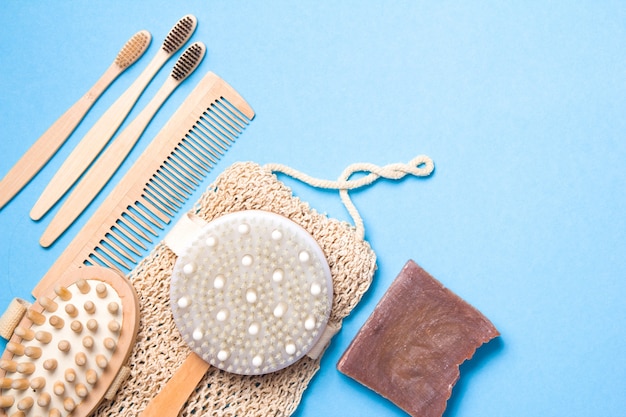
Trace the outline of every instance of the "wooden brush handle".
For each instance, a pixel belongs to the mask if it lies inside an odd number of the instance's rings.
[[[33,220],[39,220],[58,201],[79,178],[106,145],[127,116],[148,84],[170,56],[160,49],[148,66],[129,88],[116,100],[87,133],[68,157],[46,187],[32,209],[30,215]]]
[[[161,391],[151,401],[139,417],[173,417],[177,416],[185,403],[211,365],[194,353],[191,353]]]
[[[114,62],[97,81],[88,92],[84,95],[50,126],[46,131],[30,148],[0,182],[0,209],[18,193],[41,169],[64,143],[99,97],[123,70]]]

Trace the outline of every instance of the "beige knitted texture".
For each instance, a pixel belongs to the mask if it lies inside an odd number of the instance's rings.
[[[278,180],[271,171],[251,162],[235,164],[223,172],[201,197],[192,210],[195,214],[208,221],[230,212],[253,209],[265,210],[284,215],[302,226],[317,240],[327,257],[333,278],[334,298],[330,321],[339,324],[354,308],[370,285],[376,266],[375,254],[367,242],[358,238],[352,226],[320,214],[292,195],[291,190]],[[137,343],[131,355],[130,363],[131,375],[113,401],[105,401],[96,412],[96,416],[137,416],[166,383],[190,352],[175,326],[169,305],[170,274],[177,257],[163,244],[159,244],[148,257],[141,262],[129,276],[140,298],[141,320]],[[188,400],[180,416],[289,416],[295,411],[308,384],[319,368],[319,359],[313,360],[305,356],[289,367],[267,375],[245,376],[233,374],[211,367]]]

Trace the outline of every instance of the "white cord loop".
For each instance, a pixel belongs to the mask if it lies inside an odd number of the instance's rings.
[[[268,164],[264,167],[274,172],[279,172],[312,186],[317,188],[332,189],[339,190],[341,200],[352,218],[359,236],[362,240],[365,234],[363,221],[358,211],[348,195],[348,191],[366,186],[371,184],[380,178],[398,180],[403,178],[408,175],[423,177],[428,176],[434,171],[434,164],[431,158],[425,155],[421,155],[416,157],[407,163],[396,163],[387,165],[382,167],[369,163],[356,163],[347,167],[337,180],[333,181],[314,178],[290,167],[280,164]],[[368,175],[351,181],[349,177],[358,172],[368,173]]]

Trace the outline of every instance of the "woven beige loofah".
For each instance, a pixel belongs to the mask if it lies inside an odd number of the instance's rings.
[[[350,224],[326,217],[292,195],[291,190],[278,180],[271,170],[252,163],[236,163],[222,173],[201,197],[192,210],[194,214],[208,221],[230,212],[253,209],[266,210],[286,216],[306,229],[317,241],[326,255],[333,278],[334,299],[329,323],[339,325],[354,308],[370,285],[376,266],[375,253]],[[112,402],[104,402],[94,414],[100,416],[137,416],[170,378],[190,352],[175,326],[169,305],[170,274],[177,257],[162,243],[130,273],[130,278],[140,298],[141,323],[136,345],[130,360],[131,375]],[[306,356],[294,364],[282,370],[267,375],[247,376],[232,374],[211,367],[188,401],[180,416],[289,416],[295,411],[309,382],[319,368],[319,361]]]

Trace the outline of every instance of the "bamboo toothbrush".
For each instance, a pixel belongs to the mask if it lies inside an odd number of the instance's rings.
[[[128,40],[118,54],[114,61],[92,87],[54,123],[46,131],[30,148],[0,182],[0,209],[14,197],[41,169],[56,152],[71,134],[100,96],[117,77],[140,58],[147,49],[151,41],[151,35],[147,30],[138,32]]]
[[[142,93],[159,70],[189,39],[195,30],[198,23],[194,15],[186,15],[175,24],[166,37],[161,47],[152,60],[136,80],[100,118],[78,144],[51,180],[30,212],[30,217],[34,220],[39,220],[67,191],[77,180],[105,146],[127,116]]]
[[[40,244],[45,247],[50,246],[70,225],[82,212],[96,196],[115,172],[134,146],[157,111],[174,90],[195,70],[202,60],[205,54],[206,48],[202,42],[196,42],[188,47],[177,61],[165,82],[153,98],[142,111],[102,153],[78,183],[51,222],[40,239]]]

